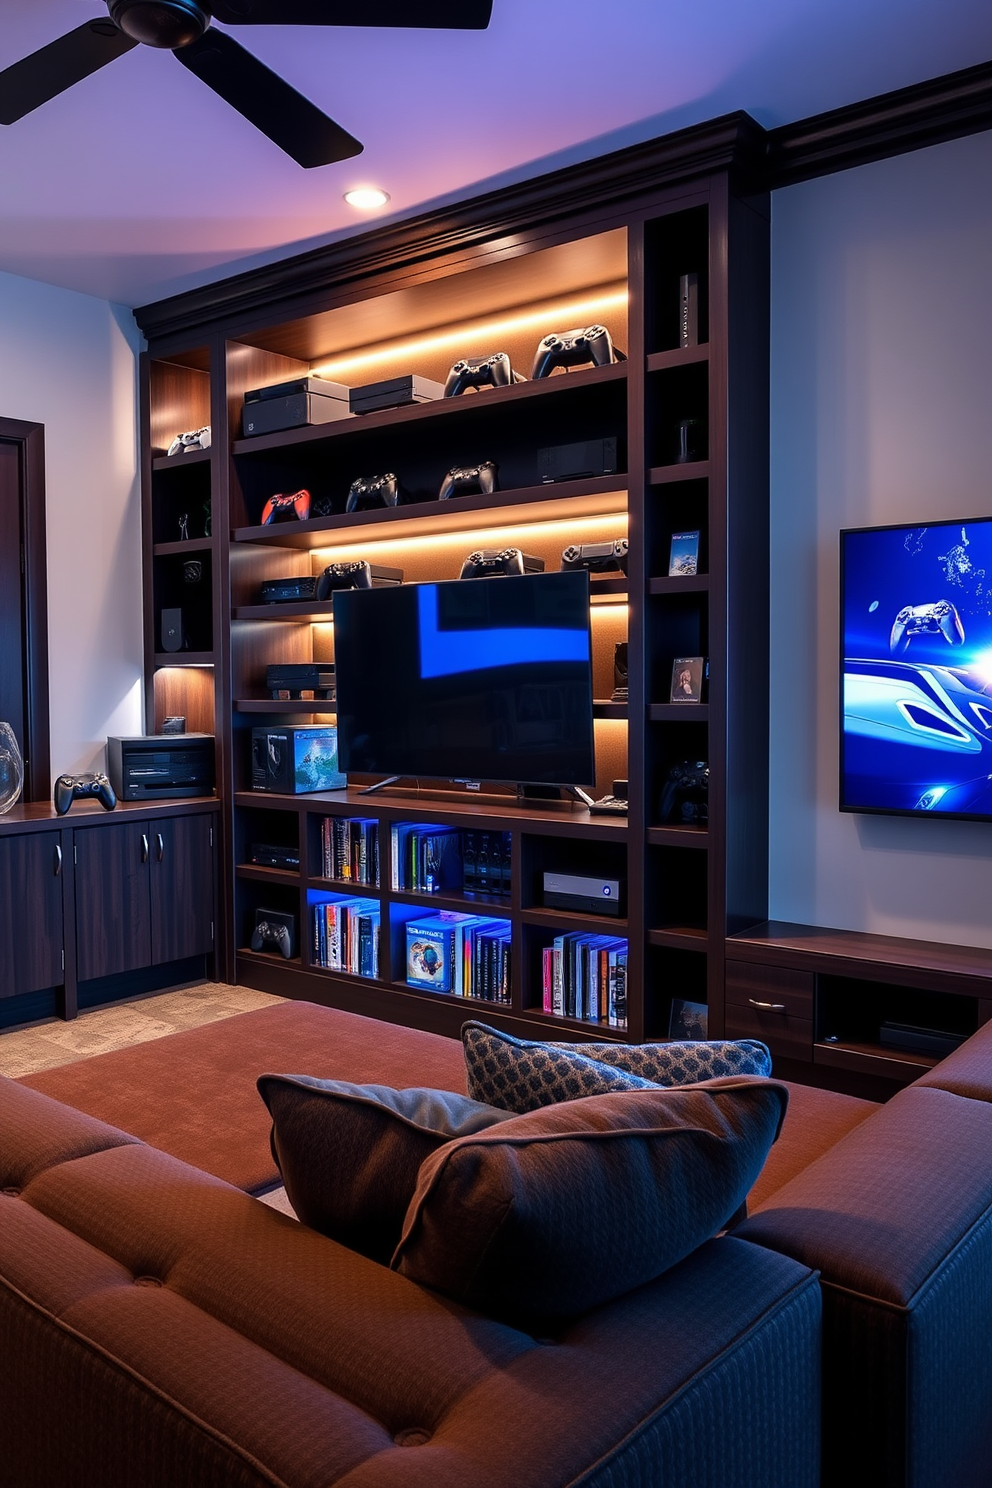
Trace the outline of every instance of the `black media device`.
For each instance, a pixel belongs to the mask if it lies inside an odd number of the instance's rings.
[[[402,376],[350,389],[350,407],[353,414],[364,414],[413,403],[419,403],[442,398],[445,390],[443,384],[414,374]]]
[[[108,738],[108,775],[118,798],[126,801],[150,799],[188,798],[213,795],[215,782],[215,751],[213,734],[190,733],[181,735],[161,735]]]
[[[625,895],[625,881],[586,875],[545,872],[543,876],[543,902],[546,906],[586,913],[594,913],[619,917],[622,911]]]
[[[294,871],[300,868],[300,853],[298,848],[276,844],[252,843],[249,850],[251,863],[255,865]]]
[[[302,426],[323,424],[351,416],[349,390],[346,386],[323,379],[307,377],[249,391],[244,396],[243,431],[244,437],[256,437],[264,434]]]
[[[333,663],[298,663],[294,664],[279,663],[267,665],[266,687],[273,699],[278,699],[282,693],[287,693],[290,700],[302,698],[303,692],[310,692],[313,696],[333,701],[335,694],[335,669]]]
[[[538,449],[538,472],[541,483],[552,483],[563,480],[594,477],[617,472],[617,438],[611,437]]]
[[[447,582],[339,592],[333,597],[340,765],[343,770],[379,775],[481,781],[589,786],[595,779],[588,574],[577,572],[501,577],[498,582]]]
[[[315,599],[317,594],[317,579],[313,577],[290,577],[262,582],[260,589],[261,603],[270,604],[304,602]]]
[[[161,731],[163,735],[185,735],[186,731],[186,717],[183,715],[169,715],[164,718],[162,725]]]
[[[161,639],[161,648],[163,652],[174,653],[186,649],[187,643],[183,626],[182,609],[177,607],[170,607],[161,609],[160,623]]]
[[[699,277],[697,272],[688,272],[681,275],[679,281],[679,347],[690,347],[698,344],[698,303]]]

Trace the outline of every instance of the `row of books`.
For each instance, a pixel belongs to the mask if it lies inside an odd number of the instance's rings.
[[[380,910],[377,900],[361,898],[328,901],[315,904],[312,911],[313,945],[314,964],[325,969],[344,971],[365,977],[376,978],[379,974]]]
[[[324,817],[321,822],[322,877],[372,887],[379,887],[378,821],[374,819],[338,817]]]
[[[628,942],[624,939],[585,933],[568,933],[557,936],[551,946],[545,947],[542,953],[542,1011],[553,1015],[570,1017],[625,1030],[627,1023],[627,1004],[626,989]]]
[[[461,833],[454,828],[423,823],[394,823],[391,827],[391,889],[411,892],[436,893],[448,890],[461,890],[462,884]]]
[[[406,983],[411,986],[506,1005],[511,1001],[511,926],[508,920],[443,912],[437,915],[408,921],[406,927]]]

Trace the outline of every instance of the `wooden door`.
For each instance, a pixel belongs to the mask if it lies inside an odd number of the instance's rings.
[[[63,937],[62,868],[58,832],[41,832],[0,838],[0,945],[4,946],[0,960],[0,997],[16,996],[61,985],[64,977],[62,958]]]
[[[212,815],[205,813],[157,820],[150,823],[151,855],[151,909],[152,963],[157,964],[212,952],[215,884]]]
[[[148,966],[151,961],[151,922],[150,906],[151,846],[148,821],[127,822],[74,831],[77,973],[79,982]]]

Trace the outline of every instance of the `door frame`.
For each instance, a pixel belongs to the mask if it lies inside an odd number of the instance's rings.
[[[24,625],[23,661],[25,680],[25,773],[23,799],[27,801],[47,801],[51,795],[46,515],[44,424],[0,418],[0,439],[19,446],[19,492],[22,518]]]

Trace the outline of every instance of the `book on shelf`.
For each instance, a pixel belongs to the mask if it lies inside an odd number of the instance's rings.
[[[322,877],[372,887],[379,887],[378,823],[376,819],[337,817],[323,817],[321,824]]]
[[[696,575],[698,571],[700,536],[700,529],[673,533],[671,539],[669,567],[669,577],[691,577]]]
[[[343,971],[364,977],[377,978],[379,973],[380,909],[378,901],[363,898],[321,901],[312,906],[313,952],[314,964],[323,969]]]
[[[511,928],[508,920],[443,911],[438,915],[414,918],[406,924],[406,981],[408,985],[447,993],[454,996],[480,998],[494,1003],[509,1004],[511,995]]]
[[[390,887],[395,890],[430,894],[460,888],[462,883],[461,832],[454,828],[426,823],[393,823],[390,830],[391,838]]]
[[[626,973],[628,942],[622,938],[576,932],[556,936],[552,945],[542,949],[542,1010],[554,1016],[562,1016],[621,1029],[626,1029]]]
[[[466,894],[480,893],[509,897],[511,890],[511,836],[510,832],[467,831],[462,834],[463,889]]]

